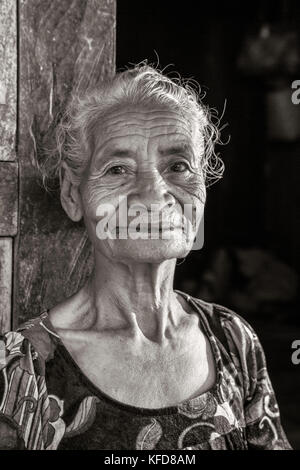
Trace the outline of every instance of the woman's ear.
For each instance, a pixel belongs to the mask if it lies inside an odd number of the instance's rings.
[[[74,185],[72,174],[70,169],[64,161],[62,164],[61,187],[60,197],[62,206],[69,217],[72,221],[77,221],[81,220],[83,214],[82,205],[79,189],[78,185]]]

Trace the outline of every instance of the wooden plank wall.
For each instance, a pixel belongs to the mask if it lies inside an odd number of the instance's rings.
[[[56,117],[63,108],[71,92],[88,88],[99,81],[112,76],[115,69],[115,33],[116,9],[115,0],[17,0],[2,0],[0,10],[1,25],[0,32],[0,61],[3,53],[6,72],[0,71],[0,100],[6,97],[5,105],[0,104],[1,117],[5,117],[5,126],[0,128],[0,142],[6,149],[0,151],[0,160],[6,160],[5,165],[1,161],[0,182],[0,252],[0,296],[2,308],[6,301],[7,307],[1,309],[1,324],[16,326],[23,321],[40,313],[76,291],[84,283],[92,268],[91,248],[83,224],[70,222],[61,207],[58,195],[47,194],[42,186],[36,167],[36,159],[41,157],[45,143],[51,141]],[[17,136],[17,151],[18,169],[15,162],[15,136]],[[18,31],[18,60],[16,60],[16,37]],[[15,82],[18,71],[18,90],[11,85]],[[18,96],[18,119],[16,120],[16,96]]]
[[[16,134],[17,112],[17,6],[15,0],[1,0],[0,5],[0,117],[0,331],[11,329],[12,303],[12,291],[13,255],[14,237],[17,232],[18,188],[18,168],[16,160]]]

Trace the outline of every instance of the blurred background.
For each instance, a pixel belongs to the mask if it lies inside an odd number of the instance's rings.
[[[292,83],[300,78],[300,2],[295,0],[257,1],[250,0],[218,2],[188,1],[178,4],[169,0],[159,1],[118,0],[117,5],[116,66],[119,70],[131,63],[137,63],[145,60],[167,70],[171,77],[177,72],[185,78],[196,78],[205,93],[204,103],[218,110],[221,119],[223,145],[217,149],[225,164],[224,178],[209,188],[205,217],[205,238],[203,250],[193,252],[184,260],[179,260],[176,274],[175,287],[197,297],[225,305],[243,316],[256,330],[265,350],[269,371],[281,410],[282,422],[293,448],[300,449],[300,366],[292,363],[292,342],[300,338],[299,296],[298,292],[300,259],[298,244],[300,232],[299,208],[300,106],[292,103]]]

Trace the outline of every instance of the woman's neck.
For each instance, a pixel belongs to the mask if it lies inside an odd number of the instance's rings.
[[[94,269],[86,284],[76,293],[50,310],[50,319],[54,327],[58,330],[67,330],[108,332],[122,334],[123,333],[132,338],[137,342],[142,341],[162,345],[175,338],[179,328],[187,318],[188,308],[184,300],[173,291],[173,283],[176,259],[166,260],[161,263],[123,263],[96,256]]]
[[[172,335],[172,331],[177,328],[185,313],[173,290],[174,275],[176,259],[166,260],[161,263],[130,263],[114,262],[104,257],[96,258],[95,267],[88,284],[90,304],[94,313],[94,324],[97,329],[104,330],[129,329],[132,334],[137,337],[144,337],[152,341],[160,343]]]

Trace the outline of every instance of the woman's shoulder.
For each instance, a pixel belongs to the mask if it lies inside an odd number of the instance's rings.
[[[225,306],[212,302],[208,302],[198,298],[189,295],[182,292],[186,297],[197,309],[203,321],[207,326],[207,328],[218,342],[224,353],[228,355],[234,363],[238,369],[247,375],[251,374],[254,376],[261,370],[266,368],[266,363],[265,354],[259,338],[255,330],[247,320],[240,314]]]
[[[258,340],[257,335],[254,329],[248,321],[241,314],[236,312],[230,308],[220,304],[206,301],[177,290],[180,293],[184,295],[187,300],[198,307],[197,310],[200,311],[202,317],[207,323],[213,332],[222,339],[228,339],[226,333],[237,340],[240,339],[243,343],[245,342],[248,344],[254,343]]]
[[[47,326],[48,312],[46,311],[37,317],[30,319],[23,323],[16,330],[7,331],[0,335],[0,359],[2,368],[4,367],[8,367],[10,363],[16,363],[17,358],[23,361],[31,359],[39,363],[39,366],[53,357],[57,342],[55,340],[56,334]]]
[[[54,357],[56,342],[52,332],[48,331],[47,322],[47,311],[39,316],[27,321],[13,331],[8,331],[0,335],[0,444],[0,450],[45,448],[51,437],[51,428],[49,432],[50,415],[53,411],[52,399],[46,384],[47,361]]]
[[[202,317],[207,323],[214,337],[217,338],[219,345],[227,358],[227,364],[231,362],[230,370],[234,364],[236,372],[241,376],[245,391],[245,396],[251,396],[257,384],[265,381],[269,383],[266,360],[264,350],[256,332],[249,322],[239,314],[229,308],[219,304],[204,301],[198,298],[190,297],[191,301],[198,306]]]

